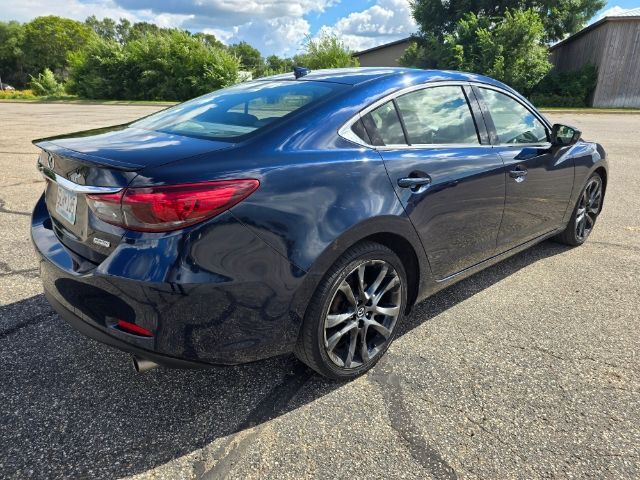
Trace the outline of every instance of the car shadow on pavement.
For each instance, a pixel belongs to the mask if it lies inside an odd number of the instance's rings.
[[[292,356],[280,357],[248,365],[197,370],[157,369],[143,375],[134,373],[128,355],[83,337],[53,312],[41,294],[0,308],[0,471],[3,477],[63,478],[72,477],[115,478],[141,473],[206,446],[215,440],[263,423],[331,392],[342,385],[321,379]],[[421,304],[404,322],[400,334],[405,333],[524,267],[544,258],[564,252],[568,248],[551,242],[546,242],[442,291]],[[194,471],[198,469],[198,461],[194,459]]]

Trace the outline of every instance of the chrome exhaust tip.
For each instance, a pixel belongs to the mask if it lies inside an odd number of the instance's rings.
[[[134,370],[138,373],[143,373],[156,368],[160,366],[155,362],[132,355],[132,363]]]

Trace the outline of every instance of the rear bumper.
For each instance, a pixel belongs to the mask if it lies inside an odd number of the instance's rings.
[[[157,353],[134,345],[107,333],[99,328],[95,327],[72,312],[59,302],[52,294],[45,290],[44,293],[49,303],[60,316],[82,334],[97,341],[162,365],[174,368],[197,368],[208,367],[209,364],[198,362],[194,362]]]
[[[293,297],[304,275],[227,212],[214,219],[216,224],[203,225],[197,231],[168,235],[140,235],[125,239],[102,263],[96,265],[77,255],[62,244],[54,233],[46,206],[41,198],[34,211],[31,229],[32,240],[40,259],[40,273],[47,299],[58,313],[82,333],[101,342],[161,364],[182,367],[245,363],[289,352],[295,343],[299,326],[290,312]],[[134,323],[154,333],[152,338],[128,333],[117,328],[118,319]]]

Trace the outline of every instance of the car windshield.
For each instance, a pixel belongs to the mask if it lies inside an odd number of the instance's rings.
[[[324,82],[302,81],[255,81],[241,84],[205,95],[160,112],[133,123],[132,127],[181,135],[220,140],[234,140],[257,131],[279,120],[296,111],[312,104],[346,86]]]

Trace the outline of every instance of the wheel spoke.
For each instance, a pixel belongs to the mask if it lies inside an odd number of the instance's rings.
[[[399,284],[399,279],[396,275],[388,281],[384,287],[377,293],[375,297],[372,301],[373,306],[377,306],[380,301],[384,295],[397,285]]]
[[[353,316],[355,312],[351,311],[352,312],[347,312],[343,313],[327,315],[325,326],[326,329],[335,327],[340,324],[347,320]]]
[[[359,296],[361,301],[365,301],[368,300],[368,296],[365,287],[364,283],[365,265],[363,264],[358,267],[357,275],[358,277],[358,282]]]
[[[585,229],[590,230],[591,230],[594,224],[594,220],[592,218],[589,214],[585,214]]]
[[[363,363],[369,362],[370,358],[368,347],[366,340],[366,329],[361,330],[359,337],[360,339],[360,353]]]
[[[349,343],[349,348],[347,356],[344,365],[347,368],[351,368],[356,348],[358,342],[359,330],[357,329],[353,329],[350,336]]]
[[[381,268],[379,273],[375,281],[371,284],[367,290],[367,293],[370,299],[372,297],[376,294],[376,291],[385,277],[388,271],[388,267],[384,264]]]
[[[378,305],[376,305],[373,310],[375,313],[387,316],[396,316],[399,314],[400,308],[399,306],[387,307],[382,307]]]
[[[332,335],[329,339],[326,340],[326,347],[328,352],[333,352],[338,343],[344,335],[344,334],[353,329],[357,326],[357,323],[353,322],[348,324],[340,330]]]
[[[383,335],[385,339],[389,338],[391,334],[391,331],[378,322],[372,319],[371,318],[368,322],[368,326],[372,328],[382,335]]]
[[[356,305],[357,307],[357,302],[355,298],[354,293],[350,285],[344,280],[341,284],[339,288],[339,289],[345,296],[348,302],[355,307]]]

